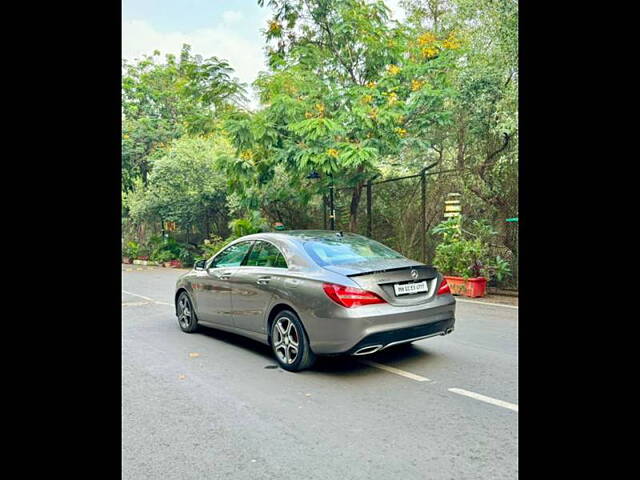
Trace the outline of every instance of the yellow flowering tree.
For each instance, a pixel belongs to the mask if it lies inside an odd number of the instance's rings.
[[[410,29],[390,22],[388,8],[381,2],[365,2],[358,0],[269,0],[274,15],[264,30],[270,69],[257,80],[256,85],[265,108],[254,115],[237,115],[226,125],[239,152],[250,147],[255,153],[252,165],[254,175],[236,183],[245,195],[260,196],[260,183],[269,181],[276,166],[283,165],[302,179],[313,170],[325,175],[316,188],[327,190],[330,174],[335,185],[353,187],[349,210],[351,231],[356,231],[358,207],[364,182],[377,173],[380,158],[398,153],[403,146],[411,143],[418,148],[425,148],[411,139],[413,133],[432,123],[445,121],[443,99],[448,93],[441,71],[450,68],[453,56],[446,55],[430,58],[418,55],[419,47]],[[418,123],[412,112],[423,109]],[[430,40],[424,34],[421,41]],[[233,178],[233,164],[229,169]]]

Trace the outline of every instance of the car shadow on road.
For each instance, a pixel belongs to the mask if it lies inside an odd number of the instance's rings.
[[[438,361],[440,356],[421,347],[417,347],[412,344],[406,344],[397,346],[375,354],[360,356],[348,356],[344,355],[334,356],[318,356],[316,363],[306,372],[310,373],[314,372],[341,375],[346,375],[360,372],[372,368],[359,360],[368,360],[403,369],[410,369],[415,366],[423,367],[427,364]],[[200,326],[199,333],[209,337],[244,349],[264,358],[265,362],[265,367],[278,365],[269,346],[243,336],[204,326]]]
[[[360,360],[375,362],[398,368],[410,368],[410,366],[419,364],[422,366],[438,358],[438,355],[421,348],[409,344],[402,346],[394,347],[379,353],[369,355],[357,356],[337,356],[319,357],[318,361],[311,370],[320,371],[326,373],[350,373],[365,369],[371,368]]]
[[[273,358],[272,351],[270,347],[259,342],[243,336],[200,325],[198,333],[202,334],[229,344],[249,350],[255,353],[275,362]]]

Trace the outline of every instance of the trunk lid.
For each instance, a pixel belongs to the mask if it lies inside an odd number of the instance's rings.
[[[404,306],[415,305],[428,302],[434,298],[437,289],[438,275],[435,268],[410,259],[385,259],[380,260],[337,265],[329,265],[322,267],[330,271],[347,276],[357,283],[361,288],[376,293],[391,305]],[[426,281],[427,291],[396,296],[394,285],[398,284],[419,283]]]

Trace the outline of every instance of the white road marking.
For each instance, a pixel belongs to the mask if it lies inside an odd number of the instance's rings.
[[[465,303],[470,303],[486,305],[503,307],[515,309],[518,309],[518,306],[509,305],[503,304],[493,303],[477,301],[469,300],[463,300],[456,298],[456,302]]]
[[[512,410],[518,413],[518,405],[508,402],[496,399],[473,392],[458,388],[449,388],[448,390],[452,392],[482,401],[488,403]]]
[[[139,302],[122,302],[122,306],[134,306],[147,305],[151,303],[151,302],[146,301],[143,301]]]
[[[139,297],[149,301],[153,303],[164,305],[173,306],[172,304],[155,300],[155,299],[141,295],[122,290],[123,293],[130,295]]]
[[[375,362],[367,360],[358,360],[362,363],[392,373],[420,382],[427,381],[431,381],[430,379],[408,372]]]

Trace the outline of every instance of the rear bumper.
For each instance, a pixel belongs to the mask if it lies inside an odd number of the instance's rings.
[[[418,340],[428,338],[433,336],[449,334],[454,330],[455,318],[451,318],[418,326],[376,333],[369,335],[364,338],[348,351],[343,353],[350,355],[363,355],[370,354],[394,345]]]
[[[455,325],[455,300],[452,295],[443,295],[426,305],[401,307],[388,305],[374,305],[348,309],[341,307],[333,310],[331,316],[303,318],[313,352],[317,354],[325,355],[374,353],[373,348],[371,352],[359,351],[369,346],[378,346],[382,349],[394,344],[448,333]]]

